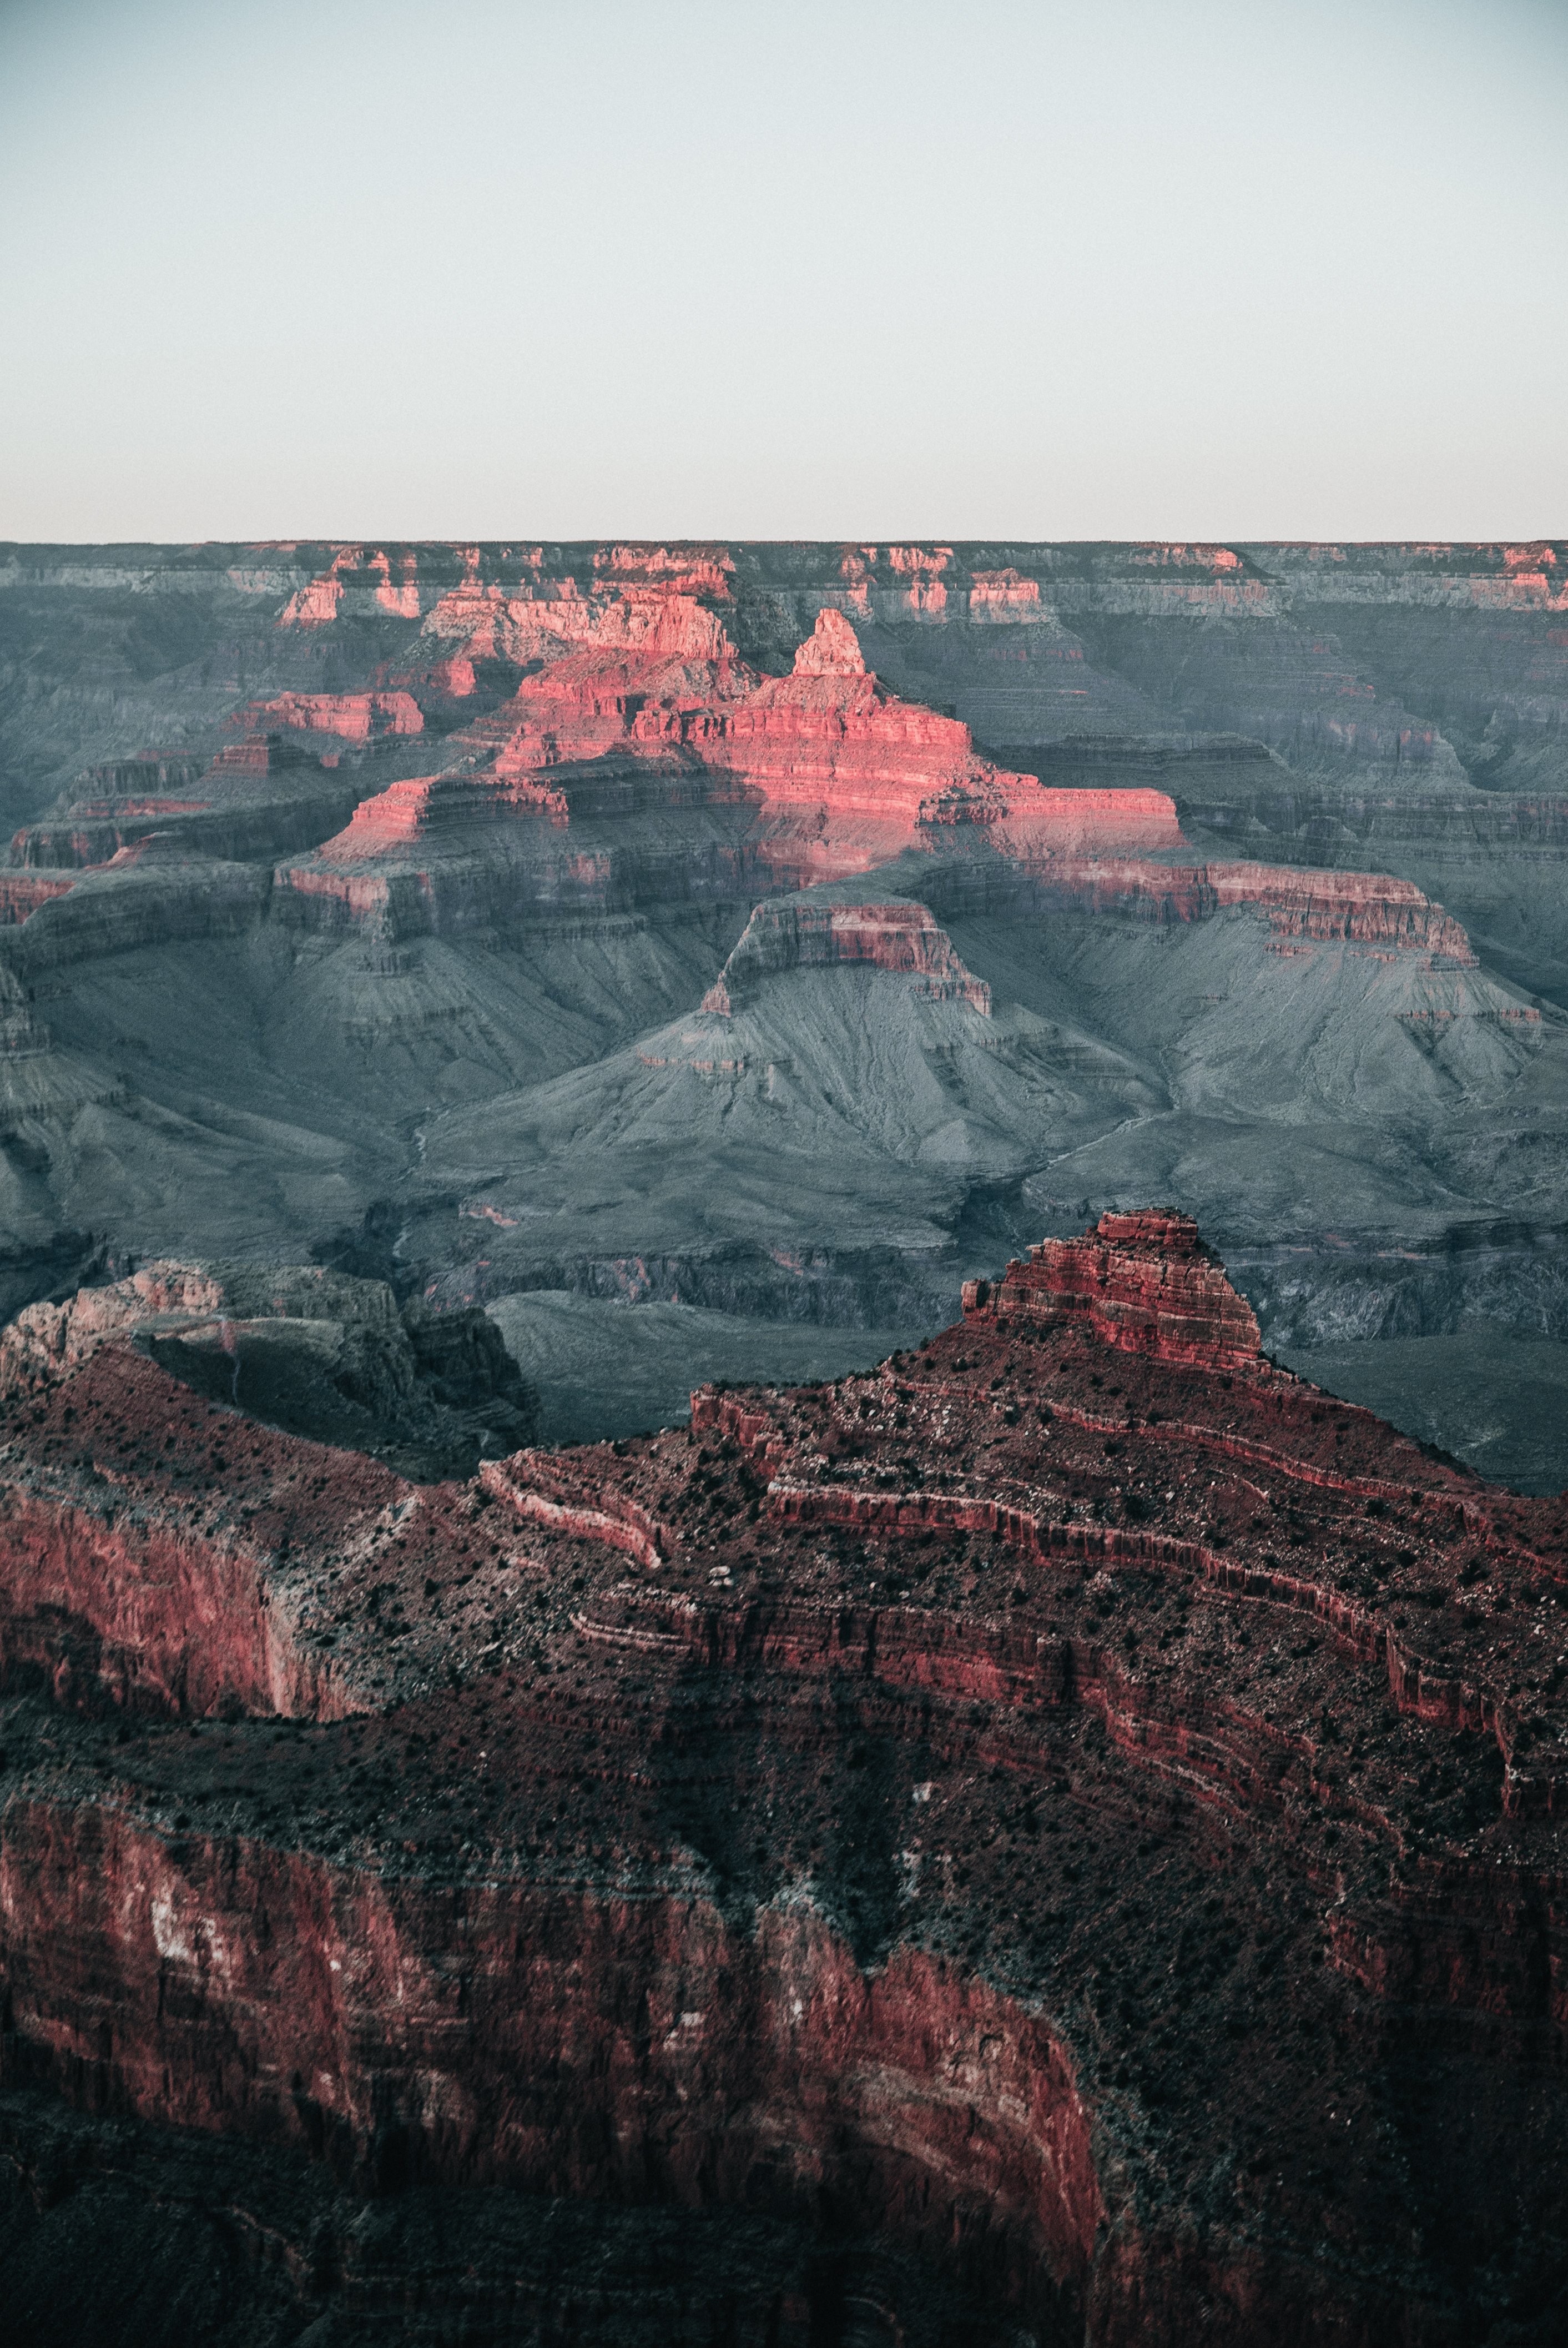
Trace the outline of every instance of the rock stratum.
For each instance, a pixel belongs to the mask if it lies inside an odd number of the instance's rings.
[[[1113,1213],[971,1287],[959,1321],[917,1349],[824,1386],[699,1388],[688,1426],[628,1441],[513,1453],[438,1485],[271,1426],[172,1376],[135,1315],[190,1322],[220,1303],[212,1276],[171,1267],[11,1331],[0,1501],[5,1802],[0,1819],[1,2099],[9,2306],[26,2338],[789,2343],[1547,2343],[1565,2321],[1562,1821],[1568,1787],[1568,1512],[1488,1484],[1269,1361],[1249,1308],[1184,1215]]]

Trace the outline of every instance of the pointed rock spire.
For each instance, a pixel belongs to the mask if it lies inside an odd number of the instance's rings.
[[[794,664],[795,675],[866,675],[866,668],[855,631],[840,611],[828,605],[818,611],[814,633],[798,648]]]

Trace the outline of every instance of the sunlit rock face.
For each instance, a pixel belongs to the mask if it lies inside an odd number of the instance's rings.
[[[864,965],[909,975],[914,992],[932,1001],[961,1001],[989,1016],[990,990],[964,969],[948,939],[925,906],[910,903],[878,905],[815,903],[808,897],[759,905],[702,1007],[731,1017],[737,999],[754,993],[763,980],[803,968]]]
[[[828,1386],[700,1388],[686,1428],[559,1452],[525,1448],[437,1485],[267,1426],[172,1374],[149,1338],[192,1329],[223,1302],[215,1276],[165,1265],[10,1332],[0,1496],[5,1803],[0,1818],[0,1955],[7,2026],[0,2121],[19,2178],[5,2218],[22,2291],[49,2241],[125,2291],[169,2238],[158,2204],[177,2178],[178,2240],[219,2223],[274,2245],[268,2260],[204,2268],[214,2307],[267,2341],[371,2319],[422,2341],[469,2306],[608,2343],[664,2321],[732,2340],[853,2338],[845,2302],[930,2343],[1451,2340],[1560,2323],[1559,1873],[1568,1514],[1487,1485],[1268,1361],[1248,1307],[1188,1218],[1165,1209],[1115,1215],[1011,1264],[931,1341]]]

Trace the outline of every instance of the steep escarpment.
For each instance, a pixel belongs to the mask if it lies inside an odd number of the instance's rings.
[[[434,1313],[418,1299],[399,1306],[387,1285],[312,1266],[193,1266],[161,1262],[112,1285],[80,1291],[65,1303],[30,1305],[0,1335],[0,1403],[22,1408],[29,1395],[87,1363],[105,1344],[128,1344],[190,1387],[294,1433],[373,1453],[415,1476],[429,1478],[473,1468],[479,1454],[501,1452],[532,1431],[538,1406],[487,1316],[473,1311]]]
[[[1180,1215],[1142,1210],[1018,1262],[936,1340],[829,1387],[700,1390],[689,1430],[497,1461],[472,1483],[417,1491],[384,1469],[264,1428],[174,1384],[84,1304],[40,1355],[0,1459],[6,1616],[0,1946],[7,2020],[3,2127],[36,2168],[49,2093],[74,2103],[83,2225],[109,2194],[129,2136],[161,2175],[196,2130],[215,2140],[211,2180],[182,2201],[184,2227],[270,2188],[338,2240],[361,2196],[415,2243],[437,2201],[478,2289],[512,2291],[519,2237],[479,2224],[491,2189],[595,2203],[589,2238],[682,2243],[699,2311],[728,2275],[700,2221],[731,2211],[765,2247],[712,2337],[854,2340],[869,2325],[963,2341],[1459,2343],[1502,2327],[1543,2343],[1561,2322],[1561,1871],[1568,1515],[1491,1488],[1268,1362],[1222,1267]],[[325,2312],[359,2269],[351,2254],[292,2275],[287,2306]],[[532,2299],[559,2323],[582,2286],[566,2253]],[[579,2331],[627,2322],[614,2295]]]
[[[932,847],[978,826],[991,853],[1179,845],[1172,803],[1157,791],[1061,793],[979,759],[962,723],[894,696],[867,669],[853,628],[835,608],[822,609],[787,677],[760,676],[739,658],[718,617],[689,596],[645,588],[598,589],[588,598],[570,592],[512,597],[474,588],[446,600],[425,625],[470,661],[507,661],[523,672],[513,696],[454,737],[451,770],[400,782],[357,808],[352,823],[306,863],[279,870],[292,919],[313,923],[368,919],[394,932],[495,920],[500,903],[627,905],[695,895],[743,895],[860,872],[917,842]],[[659,848],[649,840],[650,818],[659,819]]]
[[[1264,917],[1277,935],[1323,939],[1342,938],[1437,954],[1452,963],[1473,966],[1476,959],[1463,929],[1411,883],[1382,873],[1302,871],[1291,868],[1235,861],[1194,866],[1144,858],[1078,857],[1068,854],[1025,866],[1042,902],[1067,908],[1126,911],[1162,922],[1202,920],[1226,907],[1246,908]]]

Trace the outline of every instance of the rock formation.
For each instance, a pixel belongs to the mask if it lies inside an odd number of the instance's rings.
[[[759,904],[702,1007],[732,1017],[736,1001],[763,978],[802,968],[862,964],[910,974],[916,992],[931,1001],[959,1001],[989,1016],[990,989],[967,971],[927,907],[910,902],[876,905],[787,901]]]
[[[984,826],[1006,852],[1056,858],[1086,850],[1180,846],[1173,806],[1160,792],[1057,792],[979,759],[963,724],[897,700],[867,670],[853,630],[836,609],[823,607],[787,677],[760,677],[740,659],[719,618],[687,596],[651,587],[600,589],[583,598],[569,578],[556,592],[510,597],[470,584],[442,602],[425,626],[468,659],[523,670],[514,695],[454,736],[448,770],[397,782],[360,804],[346,829],[277,875],[299,921],[369,922],[389,934],[495,919],[497,904],[641,903],[833,880],[944,837],[956,826]],[[661,855],[651,860],[641,837],[651,811],[662,816]]]
[[[461,2319],[474,2335],[634,2340],[655,2314],[684,2339],[1307,2343],[1554,2338],[1563,2323],[1560,1854],[1568,1675],[1556,1653],[1568,1575],[1566,1508],[1492,1488],[1267,1361],[1245,1303],[1182,1215],[1126,1212],[1013,1266],[937,1339],[829,1387],[699,1390],[688,1430],[495,1462],[471,1482],[414,1487],[384,1466],[272,1430],[174,1380],[112,1325],[122,1310],[206,1311],[207,1290],[161,1267],[112,1303],[87,1299],[6,1341],[29,1380],[0,1451],[5,1804],[0,1845],[5,2138],[19,2291],[32,2288],[42,2240],[121,2279],[220,2222],[256,2249],[209,2267],[211,2337],[244,2309],[259,2340],[370,2321],[422,2342]]]
[[[635,544],[631,542],[8,550],[0,555],[0,794],[14,844],[0,885],[0,1299],[7,1310],[156,1260],[334,1267],[459,1310],[507,1305],[518,1339],[617,1295],[712,1317],[711,1366],[733,1359],[737,1326],[774,1328],[789,1364],[803,1327],[916,1337],[1032,1233],[1157,1194],[1200,1216],[1239,1264],[1272,1343],[1391,1337],[1432,1347],[1429,1396],[1452,1393],[1473,1321],[1552,1346],[1568,1337],[1563,1167],[1563,548]],[[703,1365],[661,1355],[661,1409]],[[1558,1455],[1532,1434],[1523,1475],[1550,1484]],[[888,927],[851,907],[916,907]]]
[[[1028,1264],[1010,1264],[999,1282],[967,1283],[964,1292],[965,1312],[989,1309],[1001,1321],[1038,1322],[1042,1327],[1068,1322],[1087,1325],[1111,1344],[1162,1361],[1250,1373],[1261,1365],[1261,1339],[1255,1316],[1199,1241],[1196,1225],[1185,1216],[1146,1212],[1102,1215],[1091,1235],[1070,1241],[1046,1241],[1031,1251]]]
[[[471,1470],[479,1454],[497,1454],[532,1430],[537,1406],[487,1315],[471,1311],[436,1314],[414,1299],[400,1311],[388,1286],[312,1266],[254,1268],[159,1262],[118,1283],[79,1291],[67,1302],[30,1305],[0,1335],[0,1408],[20,1409],[30,1396],[80,1369],[107,1344],[128,1344],[197,1391],[292,1432],[374,1453],[416,1477]]]

